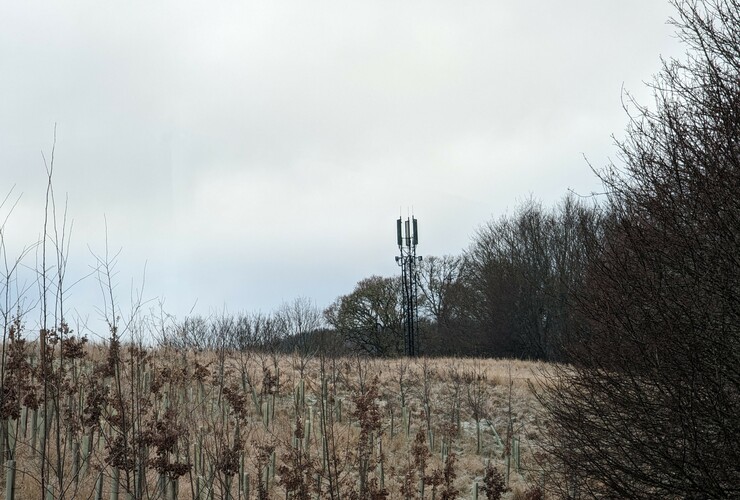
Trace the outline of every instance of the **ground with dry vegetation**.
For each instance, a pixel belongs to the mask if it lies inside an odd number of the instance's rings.
[[[121,498],[302,498],[473,498],[477,487],[479,498],[536,498],[544,476],[539,462],[543,425],[531,387],[543,365],[521,361],[447,358],[415,359],[327,358],[262,352],[201,352],[94,346],[82,347],[73,340],[59,343],[45,365],[35,343],[10,339],[4,382],[16,385],[13,391],[6,390],[2,425],[7,464],[16,477],[2,491],[17,498],[41,498],[42,486],[54,498],[115,498],[116,490]]]

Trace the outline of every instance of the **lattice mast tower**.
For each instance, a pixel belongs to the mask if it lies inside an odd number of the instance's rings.
[[[395,260],[402,270],[402,300],[405,343],[404,342],[405,355],[412,357],[418,356],[419,352],[418,318],[417,281],[417,265],[423,258],[416,255],[416,249],[418,242],[418,226],[417,219],[412,216],[403,221],[400,217],[397,221],[397,242],[401,256],[396,256]]]

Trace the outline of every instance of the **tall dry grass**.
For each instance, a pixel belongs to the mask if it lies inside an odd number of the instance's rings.
[[[135,498],[471,498],[476,484],[485,489],[487,466],[503,475],[511,497],[541,480],[538,450],[544,428],[530,387],[542,365],[521,361],[449,358],[415,359],[330,358],[282,355],[272,352],[203,352],[148,349],[126,345],[77,347],[76,357],[62,357],[59,343],[54,354],[55,363],[54,400],[35,402],[43,386],[38,370],[24,374],[19,415],[6,415],[3,424],[9,430],[5,456],[16,461],[15,498],[41,498],[41,453],[45,453],[52,473],[45,485],[53,498],[95,498],[98,490],[104,497]],[[26,360],[38,359],[39,343],[27,342],[22,353]],[[39,417],[47,406],[60,426],[45,425]],[[44,432],[50,445],[41,450],[38,436]]]

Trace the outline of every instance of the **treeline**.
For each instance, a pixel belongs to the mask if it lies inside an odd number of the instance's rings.
[[[207,316],[197,315],[180,319],[169,316],[160,321],[157,329],[152,329],[154,340],[159,346],[178,349],[193,349],[197,351],[259,351],[277,353],[292,353],[296,351],[302,354],[313,354],[319,351],[329,355],[345,354],[349,352],[335,332],[326,328],[322,312],[311,299],[301,297],[289,302],[284,303],[274,311],[266,313],[260,311],[231,313],[224,312]]]
[[[525,201],[512,213],[486,223],[477,230],[469,247],[458,256],[425,256],[418,266],[419,329],[421,353],[428,356],[466,355],[551,360],[563,360],[567,345],[574,339],[578,320],[573,308],[585,284],[587,246],[602,237],[603,211],[595,203],[582,201],[569,194],[551,209],[534,200]],[[186,348],[243,350],[264,349],[291,352],[295,350],[341,354],[356,352],[377,356],[395,356],[403,353],[404,323],[400,277],[371,276],[360,281],[350,293],[339,297],[322,312],[310,299],[298,298],[269,313],[255,312],[191,317],[164,325],[157,339],[163,345]]]
[[[570,194],[550,210],[533,200],[522,203],[514,213],[489,222],[478,229],[469,248],[458,256],[424,257],[418,268],[419,300],[419,323],[422,353],[426,355],[475,355],[553,360],[561,360],[564,354],[563,345],[571,340],[577,319],[573,311],[575,297],[584,285],[587,243],[599,237],[601,211],[594,203],[583,203]],[[373,355],[398,355],[403,349],[403,323],[400,278],[374,276],[359,282],[352,292],[337,299],[324,313],[330,327],[341,334],[351,347]]]

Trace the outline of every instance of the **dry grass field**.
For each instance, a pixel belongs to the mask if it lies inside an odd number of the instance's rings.
[[[48,498],[246,499],[259,498],[476,498],[490,498],[499,498],[486,488],[486,468],[489,463],[488,484],[498,479],[509,485],[502,498],[538,498],[535,490],[544,478],[537,456],[544,427],[530,385],[544,366],[536,363],[491,359],[413,359],[325,358],[262,352],[214,353],[132,349],[122,345],[118,351],[92,345],[60,362],[58,357],[47,368],[47,384],[42,382],[33,343],[23,347],[30,370],[6,367],[6,384],[16,376],[19,417],[7,414],[3,424],[8,461],[3,493],[18,498],[42,498],[41,471],[45,468]],[[7,482],[11,465],[15,472],[11,493]]]

